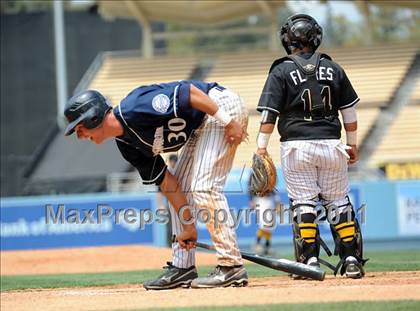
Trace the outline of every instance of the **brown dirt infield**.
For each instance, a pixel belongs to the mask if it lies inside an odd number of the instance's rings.
[[[46,274],[79,273],[87,273],[140,270],[160,269],[167,261],[171,259],[171,249],[167,248],[161,248],[139,245],[130,245],[126,246],[117,246],[74,248],[65,249],[18,251],[11,251],[1,252],[1,275],[23,275]],[[215,255],[207,253],[197,253],[196,260],[199,265],[212,265],[216,263]]]
[[[231,306],[258,304],[291,303],[324,302],[362,300],[368,301],[413,299],[420,300],[420,270],[411,272],[384,272],[368,273],[364,279],[353,280],[328,276],[324,282],[310,281],[294,281],[285,276],[265,278],[251,278],[249,286],[244,288],[200,289],[181,289],[161,291],[145,291],[141,285],[125,285],[100,287],[13,291],[1,293],[1,310],[111,310],[136,309],[156,307],[188,307],[233,305]],[[159,268],[170,255],[170,250],[151,248],[140,246],[125,246],[123,247],[108,247],[60,250],[5,252],[1,254],[2,275],[29,274],[121,271]],[[199,254],[197,258],[199,265],[214,264],[214,254]]]

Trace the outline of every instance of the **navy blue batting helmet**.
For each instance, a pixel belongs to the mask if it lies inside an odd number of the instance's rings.
[[[102,123],[105,116],[112,108],[108,103],[103,95],[94,90],[87,90],[70,98],[65,107],[64,114],[69,123],[65,131],[65,135],[71,135],[78,124],[82,124],[85,128],[92,129],[98,127]]]

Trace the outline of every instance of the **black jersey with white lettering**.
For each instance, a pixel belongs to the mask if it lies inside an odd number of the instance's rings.
[[[194,85],[206,94],[214,87],[223,88],[217,84],[191,80],[185,80],[166,83],[156,84],[138,87],[129,93],[113,111],[114,114],[124,128],[124,134],[116,138],[117,145],[123,157],[139,171],[144,184],[158,183],[162,182],[166,166],[160,153],[177,151],[184,145],[192,134],[203,122],[205,113],[193,108],[190,104],[190,86]]]
[[[270,71],[261,95],[257,110],[260,111],[268,110],[277,114],[279,118],[277,127],[282,141],[320,139],[339,139],[341,135],[341,126],[338,116],[338,110],[344,109],[354,106],[359,100],[359,99],[348,78],[344,70],[326,54],[321,54],[318,68],[316,72],[316,78],[325,112],[325,116],[321,118],[311,118],[311,90],[307,88],[305,75],[291,59],[283,58],[275,61],[271,67]],[[308,60],[313,55],[308,53],[298,55]]]

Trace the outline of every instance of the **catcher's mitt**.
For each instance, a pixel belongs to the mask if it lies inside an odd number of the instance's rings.
[[[264,196],[269,193],[273,191],[277,181],[276,169],[272,159],[268,154],[262,155],[254,154],[253,158],[252,169],[252,173],[250,183],[250,194],[257,196]]]

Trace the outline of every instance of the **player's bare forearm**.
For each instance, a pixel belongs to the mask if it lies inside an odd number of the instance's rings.
[[[180,209],[184,206],[188,205],[188,201],[179,184],[176,177],[167,171],[166,170],[165,176],[160,186],[162,192],[171,204],[175,210],[179,214]],[[186,209],[182,215],[180,215],[184,220],[188,221],[192,216],[190,210]]]
[[[347,132],[352,132],[357,130],[357,120],[356,122],[348,123],[344,123],[344,127]]]
[[[180,211],[182,207],[188,205],[188,201],[179,184],[176,177],[167,171],[166,170],[164,179],[160,186],[161,190],[164,194],[175,210],[179,216],[181,220],[183,231],[175,237],[182,248],[189,249],[196,247],[192,241],[197,241],[197,233],[194,221],[193,223],[188,222],[192,219],[191,210],[186,208],[180,216]]]
[[[275,126],[275,124],[269,123],[263,123],[265,124],[261,124],[259,132],[261,133],[272,134]]]
[[[231,118],[228,113],[224,112],[221,108],[220,110],[218,106],[209,96],[193,85],[191,83],[190,90],[190,105],[194,108],[215,117],[218,121],[222,123],[225,128],[225,135],[227,140],[229,144],[238,145],[245,139],[247,135],[242,125],[237,121]]]
[[[193,85],[191,83],[190,90],[190,103],[192,107],[196,109],[206,113],[210,115],[214,115],[217,111],[219,109],[217,105],[209,96],[199,89]]]

